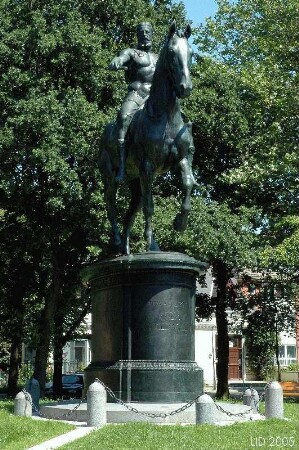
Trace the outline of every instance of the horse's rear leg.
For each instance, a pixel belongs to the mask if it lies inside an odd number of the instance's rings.
[[[130,245],[129,243],[130,231],[133,225],[136,216],[138,212],[142,206],[142,194],[141,190],[140,179],[136,178],[129,183],[129,188],[131,193],[131,197],[129,207],[126,213],[124,220],[124,224],[123,235],[124,235],[123,242],[123,249],[125,254],[130,254]]]
[[[183,158],[179,163],[181,174],[183,186],[183,199],[181,207],[181,211],[176,216],[173,224],[175,231],[185,231],[187,224],[188,218],[191,208],[191,194],[194,183],[194,179],[191,167],[187,159],[188,158]]]
[[[144,238],[146,239],[147,245],[147,251],[160,251],[159,247],[153,236],[152,223],[152,218],[154,210],[153,197],[152,193],[153,175],[153,169],[151,164],[147,160],[143,165],[140,172],[140,177],[142,194],[143,212],[144,212],[145,224]]]

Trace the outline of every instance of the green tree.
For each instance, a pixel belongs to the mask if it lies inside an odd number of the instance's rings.
[[[7,280],[1,292],[1,304],[7,305],[12,292],[8,287],[14,285],[14,274],[22,272],[27,263],[31,273],[19,287],[20,291],[14,302],[11,317],[19,317],[19,343],[29,333],[23,326],[29,318],[31,339],[37,348],[35,375],[43,387],[50,343],[54,333],[56,342],[61,342],[61,330],[53,320],[63,317],[65,327],[72,330],[82,312],[80,296],[70,294],[70,285],[78,286],[81,263],[92,260],[91,250],[104,248],[108,243],[108,229],[101,188],[101,181],[97,166],[100,135],[104,125],[114,116],[122,96],[124,82],[121,74],[112,73],[106,69],[115,53],[125,46],[134,45],[137,23],[142,20],[151,20],[156,31],[155,44],[157,50],[165,33],[165,24],[175,13],[179,22],[184,20],[184,7],[168,2],[160,5],[144,0],[126,2],[126,21],[122,2],[53,0],[47,1],[22,1],[2,0],[0,4],[0,107],[0,166],[1,242],[0,255],[2,275]],[[17,370],[12,376],[16,387]],[[70,309],[73,315],[70,323]]]
[[[235,151],[231,152],[231,166],[221,172],[220,177],[226,186],[230,186],[235,196],[243,203],[260,205],[267,216],[271,227],[273,217],[296,213],[298,206],[298,129],[298,64],[296,53],[298,42],[297,26],[299,15],[298,3],[294,0],[286,2],[279,0],[237,1],[219,0],[216,17],[208,21],[205,27],[199,29],[196,41],[199,51],[209,55],[214,66],[221,74],[222,68],[237,86],[237,93],[246,127],[240,141],[241,146],[233,145]],[[225,131],[230,118],[223,117]],[[202,66],[199,59],[199,71]],[[239,136],[237,125],[237,141]]]
[[[290,225],[298,207],[298,141],[297,137],[298,109],[298,67],[295,54],[298,43],[297,23],[298,19],[298,3],[293,0],[288,2],[261,0],[254,2],[243,0],[237,1],[219,0],[217,15],[196,31],[197,35],[194,40],[197,47],[196,63],[193,68],[194,91],[185,107],[188,115],[194,123],[194,138],[196,150],[194,160],[197,166],[197,175],[201,184],[205,186],[207,197],[220,203],[225,202],[232,214],[240,214],[240,206],[259,207],[260,213],[252,224],[260,241],[260,247],[265,246],[269,264],[278,262],[278,255],[284,253],[286,265],[290,266],[286,250],[295,242],[292,260],[296,258],[297,241],[294,224]],[[251,260],[244,258],[244,263],[247,268]],[[277,232],[279,222],[281,233]],[[279,23],[279,32],[274,32],[277,28]]]
[[[245,335],[246,354],[248,366],[258,381],[259,380],[268,380],[273,379],[275,347],[275,333],[269,327],[267,321],[263,320],[265,318],[262,313],[257,311],[248,318],[247,328],[243,332],[244,337]]]
[[[3,265],[8,264],[5,274],[12,285],[14,272],[24,273],[26,262],[34,273],[35,287],[30,292],[38,300],[27,305],[35,316],[37,354],[35,374],[43,386],[50,339],[53,329],[53,317],[59,299],[62,295],[63,279],[73,271],[79,272],[81,264],[87,254],[86,248],[89,240],[102,235],[104,226],[98,220],[100,216],[96,211],[101,204],[95,190],[98,177],[96,166],[97,153],[96,144],[103,115],[98,109],[95,100],[101,89],[100,79],[94,79],[106,50],[100,51],[101,32],[92,32],[76,10],[70,8],[66,12],[67,2],[39,3],[30,5],[26,2],[1,2],[1,80],[0,84],[2,113],[1,146],[1,205],[5,212],[4,219],[1,223]],[[25,285],[19,284],[19,296],[15,296],[13,317],[19,317],[19,339],[24,340],[22,329],[22,316],[30,314],[22,308],[30,282],[29,277],[25,277]],[[8,248],[13,256],[17,250],[20,255],[12,272]]]

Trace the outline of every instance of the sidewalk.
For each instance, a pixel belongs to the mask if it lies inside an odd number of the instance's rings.
[[[87,427],[85,423],[72,422],[68,421],[67,423],[75,424],[77,427],[76,429],[61,435],[55,437],[49,440],[30,448],[25,450],[50,450],[58,448],[66,444],[85,436],[96,429],[96,427]],[[51,420],[49,419],[42,419],[38,417],[34,417],[34,419],[39,420]]]

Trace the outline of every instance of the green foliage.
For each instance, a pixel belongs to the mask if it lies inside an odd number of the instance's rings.
[[[34,4],[6,1],[1,6],[0,32],[2,37],[0,97],[2,132],[0,138],[0,162],[1,169],[0,198],[5,214],[0,226],[1,238],[1,260],[4,267],[1,282],[2,299],[6,306],[1,312],[9,321],[11,334],[24,333],[30,339],[29,327],[41,316],[46,293],[51,297],[53,284],[53,271],[61,270],[60,277],[65,279],[64,283],[75,282],[74,277],[87,253],[86,241],[102,233],[98,222],[100,202],[95,203],[93,194],[98,186],[98,171],[96,166],[98,137],[106,116],[98,108],[96,101],[100,99],[105,80],[99,77],[99,69],[109,58],[108,52],[100,44],[105,39],[100,29],[93,30],[77,8],[68,8],[70,2],[41,2]],[[66,304],[71,312],[71,305],[77,297],[73,295]],[[18,279],[18,297],[12,288]],[[31,332],[33,340],[37,330],[33,328]],[[15,296],[14,302],[10,302],[9,295]],[[91,214],[92,209],[97,210],[97,214]]]
[[[166,199],[157,198],[156,203],[157,207],[155,213],[155,232],[158,242],[161,244],[162,250],[171,251],[169,250],[184,252],[200,260],[205,260],[211,264],[216,260],[222,260],[231,268],[242,268],[246,264],[254,260],[254,248],[258,243],[258,236],[256,235],[254,226],[258,216],[258,211],[254,209],[241,208],[234,215],[231,211],[228,205],[224,203],[222,204],[208,200],[196,193],[192,200],[192,207],[187,230],[183,233],[178,233],[173,231],[172,224],[176,214],[180,211],[180,205],[178,199],[173,197]]]
[[[6,393],[7,387],[7,374],[1,370],[0,371],[0,392],[5,391]]]
[[[213,213],[215,229],[208,232],[205,224],[200,227],[205,231],[203,239],[208,241],[210,250],[209,261],[222,261],[229,269],[243,267],[263,267],[285,273],[289,278],[297,272],[298,262],[298,235],[297,216],[299,192],[298,187],[298,65],[295,55],[298,44],[297,26],[299,14],[297,0],[290,0],[287,5],[281,0],[259,0],[255,2],[248,0],[219,0],[217,14],[196,30],[194,42],[197,47],[196,61],[192,68],[194,89],[191,97],[184,107],[188,116],[194,123],[194,130],[196,174],[206,197],[218,203],[219,212],[224,202],[228,212],[234,219],[223,219],[220,226]],[[249,211],[253,206],[256,210],[255,217],[251,217],[251,230],[255,237],[252,241],[240,225],[245,211]],[[226,237],[225,225],[227,225],[227,241],[223,242],[220,236]],[[235,243],[229,230],[234,230]]]
[[[9,359],[9,343],[4,341],[1,342],[0,351],[0,367],[4,367],[8,365]]]
[[[286,367],[282,368],[282,371],[285,372],[299,372],[299,364],[297,363],[292,363],[290,364]]]
[[[207,57],[198,57],[192,68],[193,86],[193,91],[184,108],[187,115],[193,122],[193,133],[196,150],[194,160],[198,178],[212,198],[219,201],[227,201],[231,196],[242,197],[235,185],[228,183],[226,177],[235,169],[243,164],[248,152],[246,148],[248,132],[248,120],[244,112],[244,106],[240,97],[238,83],[231,69],[220,62]],[[242,203],[243,199],[239,198],[238,204]]]
[[[215,308],[216,306],[214,301],[206,294],[197,294],[196,297],[196,305],[195,316],[197,321],[199,321],[203,319],[208,320],[212,318],[213,313],[215,313]]]
[[[23,388],[28,380],[33,376],[34,368],[34,366],[30,363],[22,363],[20,367],[19,373],[18,384]]]
[[[275,345],[275,334],[273,330],[267,326],[261,312],[257,310],[248,320],[247,328],[244,330],[244,334],[246,341],[246,351],[248,366],[254,374],[258,380],[268,380],[273,377],[274,367]]]
[[[299,261],[298,259],[299,249],[299,221],[297,215],[289,215],[272,222],[270,232],[266,232],[264,236],[266,245],[260,255],[260,264],[266,267],[270,267],[274,270],[281,271],[281,267],[284,267],[284,272],[290,276],[296,273]]]
[[[287,212],[296,212],[298,205],[298,145],[297,134],[298,112],[298,66],[295,55],[298,42],[297,27],[299,12],[297,1],[291,0],[286,3],[281,0],[260,0],[253,2],[246,0],[231,2],[227,0],[219,0],[216,17],[209,20],[205,26],[199,28],[195,41],[200,52],[213,58],[210,72],[218,72],[220,76],[219,81],[212,90],[213,95],[220,90],[216,87],[222,85],[225,78],[230,79],[231,86],[235,85],[235,94],[226,91],[229,106],[233,97],[237,93],[238,114],[229,108],[233,115],[223,116],[224,130],[232,123],[236,125],[236,133],[232,133],[230,139],[222,138],[222,145],[226,146],[235,137],[231,159],[236,162],[240,162],[239,166],[232,165],[221,174],[222,181],[228,184],[243,201],[252,201],[262,206],[265,212],[283,214]],[[221,104],[218,100],[211,102],[217,112],[211,116],[216,118],[216,125],[220,124]],[[206,79],[199,72],[205,68],[200,59],[195,71],[199,78]],[[203,92],[194,93],[196,97],[205,96],[210,86],[205,81]]]

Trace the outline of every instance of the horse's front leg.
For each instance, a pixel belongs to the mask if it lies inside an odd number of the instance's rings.
[[[185,231],[187,226],[188,217],[191,209],[191,194],[194,183],[194,179],[191,167],[187,158],[183,158],[179,163],[181,173],[183,188],[183,199],[181,207],[181,211],[177,215],[174,220],[173,226],[176,231]]]
[[[146,239],[147,251],[159,251],[159,247],[155,240],[154,241],[152,226],[152,217],[154,212],[154,208],[152,190],[153,179],[154,177],[152,165],[146,160],[141,168],[140,173],[140,178],[142,194],[142,200],[145,223],[144,238]]]
[[[120,231],[116,219],[117,215],[116,210],[116,197],[117,187],[116,183],[115,176],[112,172],[108,171],[103,175],[104,189],[104,199],[106,204],[107,216],[109,221],[111,225],[112,235],[112,242],[114,249],[118,252],[122,250],[122,241]]]
[[[194,142],[192,134],[192,124],[190,121],[186,126],[189,132],[190,140],[187,157],[190,168],[192,178],[193,182],[193,186],[197,186],[198,187],[199,185],[195,179],[192,168],[193,160],[193,158],[195,150]]]
[[[103,177],[104,181],[104,197],[106,205],[107,211],[107,216],[109,221],[111,225],[112,237],[112,243],[116,251],[122,251],[122,241],[120,231],[116,219],[117,215],[116,214],[116,196],[117,188],[115,180],[115,176],[111,177]]]

